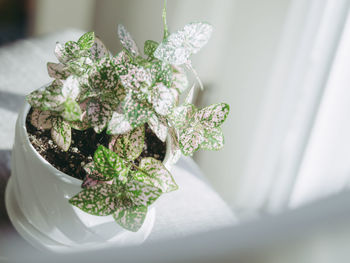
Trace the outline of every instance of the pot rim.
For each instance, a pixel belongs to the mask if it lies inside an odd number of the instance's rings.
[[[77,185],[81,186],[83,181],[74,177],[69,175],[62,172],[56,168],[36,151],[36,150],[31,143],[29,139],[28,133],[26,127],[26,119],[28,114],[31,107],[27,101],[25,101],[24,105],[21,110],[18,120],[19,121],[17,124],[20,131],[20,137],[24,139],[23,147],[30,151],[39,161],[45,165],[47,169],[51,171],[56,177],[65,182],[73,185]],[[171,157],[170,159],[171,151],[171,140],[169,134],[167,134],[166,145],[166,151],[164,159],[162,162],[165,167],[167,163],[170,163]]]

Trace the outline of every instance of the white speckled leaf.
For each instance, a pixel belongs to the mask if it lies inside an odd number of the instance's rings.
[[[115,153],[107,148],[101,145],[97,148],[97,149],[94,154],[94,163],[99,173],[100,173],[109,180],[116,178],[120,181],[125,182],[129,171],[129,169],[125,160],[120,157]]]
[[[147,157],[142,159],[140,163],[139,168],[143,171],[147,173],[147,174],[140,172],[134,173],[133,176],[134,179],[157,187],[161,189],[164,193],[173,191],[179,189],[174,179],[169,171],[165,167],[162,162],[151,157]]]
[[[71,142],[71,128],[68,122],[64,121],[62,118],[58,117],[52,120],[51,136],[56,145],[64,151],[66,151],[69,149]]]
[[[200,22],[186,24],[183,29],[176,32],[172,34],[160,44],[154,53],[155,57],[167,63],[175,65],[179,65],[183,64],[187,62],[191,54],[197,53],[208,41],[211,35],[212,31],[212,26],[206,23]]]
[[[150,97],[149,95],[149,101],[153,106],[154,110],[159,114],[164,116],[169,114],[171,109],[175,106],[175,103],[176,99],[170,88],[166,87],[163,83],[158,83],[153,87],[152,88],[152,93]]]
[[[68,98],[64,104],[64,109],[61,115],[63,118],[65,120],[69,122],[73,121],[77,121],[81,120],[82,114],[82,112],[78,103],[70,98]]]
[[[218,128],[208,128],[204,129],[204,137],[201,146],[202,149],[211,150],[219,150],[223,148],[224,144],[224,136],[222,131],[220,127],[216,127]]]
[[[162,193],[162,190],[157,187],[135,180],[130,179],[125,185],[125,189],[126,191],[125,193],[128,199],[130,199],[135,206],[148,206],[152,204],[153,202],[157,200]],[[131,173],[137,173],[136,171],[132,171]]]
[[[79,39],[77,43],[81,49],[90,49],[93,45],[95,41],[95,36],[94,32],[88,32],[79,38]]]
[[[148,124],[150,128],[163,143],[164,141],[165,143],[168,129],[165,117],[164,117],[159,116],[158,118],[156,114],[153,114],[148,121]]]
[[[132,38],[131,35],[126,29],[123,25],[119,24],[118,27],[118,35],[121,43],[125,49],[131,53],[131,55],[135,56],[135,57],[139,55],[139,51],[137,46],[135,42]]]
[[[173,66],[172,83],[172,87],[176,89],[180,94],[184,92],[188,87],[189,84],[188,79],[184,70],[184,69],[178,66]]]
[[[157,61],[153,63],[153,64],[150,71],[152,75],[153,81],[153,83],[161,82],[162,83],[166,86],[169,87],[171,87],[173,78],[173,71],[171,65],[168,64],[161,61]]]
[[[119,135],[117,134],[122,134],[126,133],[132,129],[132,128],[129,122],[125,116],[124,114],[121,114],[117,112],[113,112],[113,114],[108,124],[107,131],[108,134]]]
[[[34,109],[31,115],[31,124],[38,129],[42,130],[49,129],[52,127],[52,113],[49,111],[42,111],[38,109]]]
[[[179,144],[178,133],[174,127],[170,127],[169,126],[168,131],[170,137],[171,147],[171,160],[168,161],[173,164],[174,164],[178,161],[181,156],[181,152]]]
[[[195,113],[195,120],[199,122],[203,125],[207,127],[217,127],[221,125],[225,120],[226,119],[229,112],[229,105],[225,103],[217,103],[219,104],[214,104],[204,108],[200,110]]]
[[[80,90],[80,86],[79,79],[74,76],[69,76],[66,80],[62,80],[63,85],[62,88],[62,94],[66,99],[68,98],[72,98],[70,99],[74,100],[79,96]]]
[[[143,125],[142,125],[125,134],[112,138],[111,142],[113,151],[123,158],[128,159],[126,160],[132,161],[138,158],[141,153],[143,149],[145,136],[145,129]]]
[[[126,207],[120,206],[113,214],[113,216],[115,220],[119,225],[128,230],[133,232],[137,232],[141,227],[143,224],[147,214],[148,209],[144,206],[130,207]]]
[[[95,40],[91,48],[90,49],[91,55],[91,59],[95,61],[99,60],[105,57],[109,57],[109,52],[105,45],[104,44],[99,38],[95,36]]]
[[[68,70],[65,65],[60,63],[56,63],[48,62],[47,64],[48,74],[51,78],[60,79],[65,79],[70,76],[71,73]]]
[[[107,184],[98,184],[98,185],[83,189],[83,190],[69,200],[71,204],[90,214],[98,216],[106,216],[111,214],[116,211],[120,203],[118,199],[117,192],[113,185]]]
[[[204,133],[203,129],[200,128],[202,127],[193,126],[189,126],[181,131],[180,133],[179,140],[179,145],[183,154],[187,156],[187,155],[191,155],[196,151],[198,150],[200,146],[204,139]]]
[[[173,108],[169,115],[167,116],[168,118],[174,126],[176,128],[182,128],[186,126],[193,116],[196,110],[193,104],[184,104],[177,107]]]

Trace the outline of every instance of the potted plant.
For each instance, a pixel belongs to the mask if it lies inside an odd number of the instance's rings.
[[[209,40],[213,26],[202,22],[191,23],[175,33],[169,34],[166,22],[166,14],[164,8],[164,37],[161,43],[149,40],[144,43],[144,57],[123,25],[118,25],[118,33],[123,49],[114,57],[92,31],[87,33],[77,40],[55,45],[55,54],[59,63],[47,63],[48,73],[54,80],[47,85],[33,92],[26,97],[27,102],[18,118],[13,152],[12,175],[7,196],[7,205],[10,217],[18,231],[31,242],[56,250],[72,247],[85,247],[103,245],[108,241],[113,244],[140,243],[148,236],[154,223],[155,211],[152,205],[161,195],[176,190],[178,186],[170,172],[172,166],[182,154],[191,155],[199,149],[220,150],[223,146],[224,138],[220,127],[229,113],[229,106],[224,103],[214,104],[199,110],[191,103],[194,86],[189,91],[184,101],[180,101],[180,94],[187,92],[188,84],[185,69],[192,71],[202,88],[201,83],[190,62],[190,56],[198,52]],[[23,220],[18,224],[18,212]]]

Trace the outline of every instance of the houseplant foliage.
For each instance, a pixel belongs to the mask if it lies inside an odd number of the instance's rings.
[[[166,22],[165,8],[163,13],[164,25],[164,37],[161,43],[148,39],[144,44],[143,56],[129,33],[124,26],[118,25],[118,34],[123,48],[121,52],[113,56],[93,32],[86,33],[76,42],[70,41],[63,44],[57,43],[54,51],[59,63],[47,63],[48,73],[54,80],[47,86],[28,95],[27,100],[32,107],[31,124],[38,129],[50,129],[52,139],[62,151],[67,151],[71,144],[71,129],[82,130],[93,128],[96,133],[104,131],[112,136],[108,147],[99,146],[94,154],[93,161],[85,165],[86,177],[82,185],[82,191],[68,200],[71,204],[90,214],[100,216],[112,215],[118,224],[131,231],[137,231],[143,224],[149,206],[163,194],[176,190],[178,187],[173,177],[160,160],[150,157],[146,157],[137,162],[142,151],[145,139],[145,124],[147,124],[156,136],[163,142],[170,137],[171,145],[171,155],[175,163],[180,154],[191,155],[199,149],[218,150],[222,148],[224,141],[222,132],[220,127],[229,113],[229,106],[224,103],[215,104],[198,110],[190,101],[194,86],[190,90],[184,102],[180,102],[179,96],[187,91],[188,83],[185,68],[191,70],[202,85],[190,62],[191,55],[197,53],[209,40],[213,26],[202,22],[191,23],[175,33],[169,34]]]

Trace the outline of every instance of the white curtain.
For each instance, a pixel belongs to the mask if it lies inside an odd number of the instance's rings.
[[[341,57],[344,53],[349,52],[349,40],[346,36],[350,34],[349,29],[345,27],[349,12],[349,0],[294,0],[291,5],[278,51],[274,69],[270,79],[269,91],[265,97],[251,152],[251,157],[247,165],[247,169],[238,194],[238,208],[247,215],[255,214],[261,212],[265,213],[278,212],[288,207],[302,204],[310,200],[321,196],[346,186],[350,179],[350,165],[346,164],[346,144],[349,140],[350,133],[342,132],[344,128],[348,129],[344,116],[348,113],[350,93],[345,88],[349,81],[348,74],[344,74],[344,70],[349,68]],[[341,46],[348,51],[341,50]],[[336,139],[338,144],[333,145]],[[337,53],[340,58],[336,59]],[[332,165],[328,164],[331,159]]]

